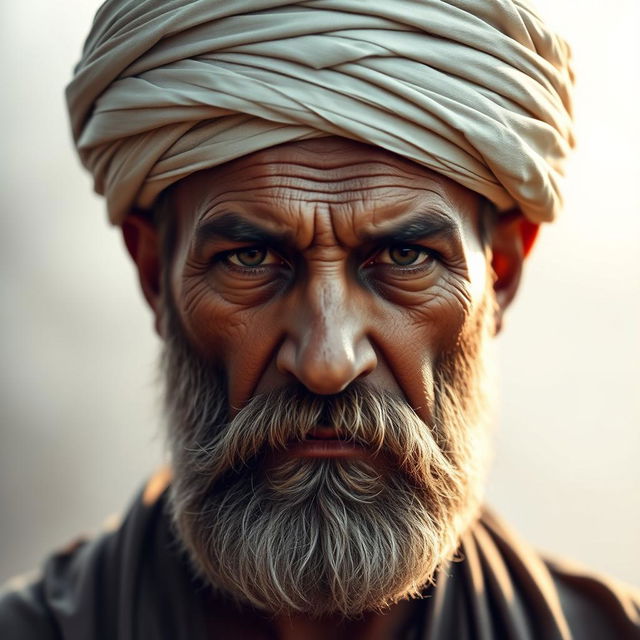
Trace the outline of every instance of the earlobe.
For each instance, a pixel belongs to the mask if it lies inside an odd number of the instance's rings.
[[[502,326],[504,314],[517,292],[521,277],[524,260],[530,251],[536,238],[539,226],[529,221],[517,210],[513,210],[500,215],[492,231],[491,247],[492,255],[491,264],[494,274],[494,288],[496,303],[496,312],[495,329],[497,334]]]
[[[161,271],[160,262],[159,239],[156,226],[142,214],[134,212],[127,216],[122,224],[123,238],[128,251],[137,267],[140,283],[144,296],[155,315],[156,330],[160,333],[161,285]]]

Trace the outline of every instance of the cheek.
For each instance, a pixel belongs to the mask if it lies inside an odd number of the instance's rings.
[[[189,339],[193,345],[204,358],[214,361],[220,361],[226,351],[245,337],[247,329],[247,324],[239,306],[229,303],[212,291],[205,281],[192,281],[186,280],[184,285],[177,297],[181,318]]]
[[[420,303],[413,306],[401,307],[390,305],[379,313],[376,323],[377,329],[375,335],[376,347],[408,402],[425,422],[431,423],[433,418],[435,376],[437,364],[442,355],[456,347],[472,307],[471,298],[461,284],[444,283],[424,294]]]
[[[252,306],[241,304],[231,296],[223,295],[211,288],[207,281],[202,279],[194,282],[186,280],[182,291],[180,313],[183,325],[190,341],[204,358],[218,365],[226,372],[231,407],[239,407],[251,396],[263,372],[273,357],[280,340],[277,305],[267,304]]]

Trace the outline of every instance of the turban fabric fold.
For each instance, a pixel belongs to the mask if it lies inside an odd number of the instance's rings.
[[[533,222],[552,220],[561,207],[561,184],[565,159],[573,143],[570,94],[572,86],[569,47],[548,28],[524,0],[109,0],[99,10],[67,94],[73,134],[82,162],[94,176],[96,192],[106,195],[110,219],[118,225],[133,207],[148,209],[162,190],[187,175],[283,142],[330,135],[340,136],[379,146],[445,175],[490,199],[501,211],[517,206]]]

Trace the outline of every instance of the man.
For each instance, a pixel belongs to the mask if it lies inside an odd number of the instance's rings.
[[[261,1],[129,2],[107,2],[98,14],[68,95],[76,143],[125,238],[165,345],[166,403],[173,469],[151,481],[118,530],[51,557],[41,580],[5,597],[0,609],[2,637],[133,638],[281,637],[286,638],[625,638],[639,635],[638,599],[612,585],[541,560],[480,505],[489,428],[490,380],[488,345],[518,287],[522,263],[540,224],[559,211],[562,163],[572,144],[568,50],[523,3],[325,0],[298,3]]]

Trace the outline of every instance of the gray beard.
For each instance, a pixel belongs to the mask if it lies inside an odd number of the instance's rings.
[[[454,555],[460,536],[477,515],[484,479],[488,433],[483,415],[487,394],[480,388],[486,378],[483,364],[490,305],[486,304],[467,323],[457,349],[443,357],[436,368],[434,422],[429,426],[422,421],[404,399],[359,381],[337,396],[315,396],[299,385],[254,397],[230,420],[224,375],[192,350],[179,324],[176,312],[170,309],[163,361],[166,385],[165,394],[174,477],[169,504],[179,537],[197,573],[213,588],[237,600],[273,614],[302,612],[315,618],[335,614],[350,618],[384,608],[404,598],[418,597],[440,566]],[[277,458],[291,441],[302,440],[319,424],[332,426],[378,454],[357,460]]]

